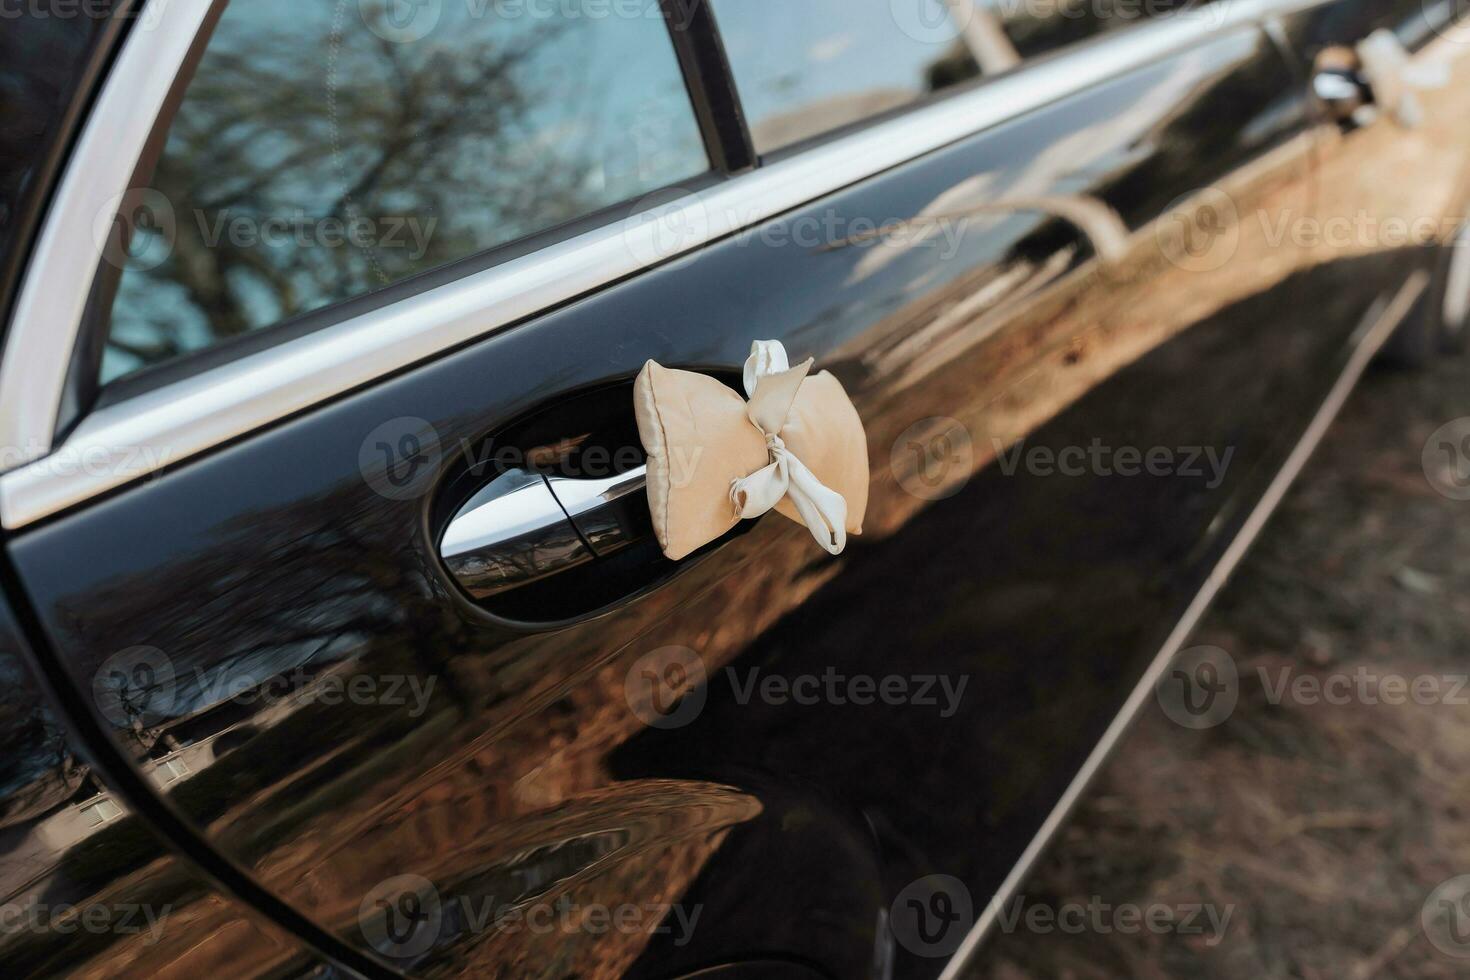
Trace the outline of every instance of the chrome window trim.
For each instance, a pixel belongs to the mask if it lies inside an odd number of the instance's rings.
[[[650,205],[620,224],[606,226],[90,413],[58,447],[52,440],[76,335],[102,250],[92,230],[106,206],[126,192],[135,164],[212,4],[206,0],[170,2],[167,17],[130,31],[65,171],[25,278],[0,367],[0,469],[19,465],[0,477],[0,525],[16,530],[383,377],[759,223],[1142,65],[1285,11],[1315,7],[1326,0],[1228,0],[1145,23],[735,177],[702,192],[648,195]]]
[[[138,18],[124,42],[123,49],[87,119],[65,169],[30,258],[12,317],[0,369],[0,469],[8,469],[50,452],[74,343],[102,251],[93,226],[126,189],[134,168],[118,162],[140,160],[153,125],[213,5],[207,0],[169,4],[169,17]]]

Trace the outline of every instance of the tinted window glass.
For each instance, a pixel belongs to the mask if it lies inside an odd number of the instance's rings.
[[[717,17],[758,151],[767,152],[889,111],[980,75],[996,75],[1023,61],[1114,30],[1165,17],[1196,17],[1213,26],[1221,17],[1207,7],[1219,0],[714,0]]]
[[[1208,26],[1218,26],[1225,11],[1219,8],[1213,11],[1201,9],[1218,0],[979,0],[1001,21],[1004,31],[1022,57],[1031,58],[1108,32],[1127,28],[1149,20],[1176,17],[1191,17]]]
[[[62,17],[49,14],[45,7],[5,8],[0,36],[0,293],[6,292],[21,257],[16,252],[30,233],[41,195],[48,189],[39,178],[45,161],[62,135],[62,121],[83,80],[82,69],[100,39],[105,21],[100,17]],[[0,308],[7,300],[0,294]]]
[[[404,3],[399,0],[236,0],[225,12],[181,101],[150,186],[122,209],[131,230],[101,369],[104,381],[376,289],[416,273],[519,238],[707,170],[708,162],[664,21],[652,1],[645,16],[596,16],[574,4]]]
[[[767,152],[904,105],[979,74],[977,61],[943,0],[717,0],[715,12],[758,151]]]

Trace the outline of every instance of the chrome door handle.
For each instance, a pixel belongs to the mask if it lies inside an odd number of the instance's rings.
[[[1367,121],[1366,115],[1373,112],[1373,91],[1357,68],[1344,65],[1319,68],[1312,76],[1312,92],[1332,120],[1340,125],[1361,124]]]
[[[1413,64],[1410,52],[1391,30],[1378,29],[1353,48],[1339,47],[1328,48],[1318,55],[1312,77],[1312,92],[1333,121],[1346,128],[1368,125],[1384,114],[1391,116],[1401,127],[1412,129],[1422,124],[1423,111],[1414,89],[1425,84]]]
[[[543,474],[531,469],[513,469],[500,474],[460,508],[447,526],[439,542],[439,554],[453,577],[474,598],[481,599],[532,583],[615,552],[646,537],[651,532],[645,493],[646,467],[641,467],[607,479],[581,480]]]
[[[547,481],[554,495],[583,537],[598,557],[606,556],[646,537],[651,530],[646,494],[646,465],[610,478],[598,480],[583,480],[554,475],[548,476]]]

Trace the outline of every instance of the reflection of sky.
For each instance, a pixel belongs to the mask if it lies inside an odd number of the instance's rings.
[[[495,4],[444,2],[437,27],[421,40],[392,44],[369,32],[356,0],[238,0],[226,9],[169,136],[163,173],[183,174],[166,188],[184,235],[215,229],[221,217],[316,219],[342,211],[341,196],[384,158],[386,141],[403,131],[403,106],[415,106],[408,131],[423,164],[389,170],[368,196],[357,195],[346,215],[416,218],[434,246],[421,258],[408,248],[361,249],[320,244],[250,245],[250,253],[290,279],[286,288],[231,255],[217,274],[253,329],[316,308],[699,173],[708,165],[664,23],[659,17],[564,17],[555,4],[514,18],[497,16]],[[216,326],[184,288],[174,262],[152,268],[131,267],[123,276],[113,318],[116,335],[143,346],[172,335],[185,350],[209,345]],[[478,100],[459,107],[434,81],[469,77],[484,61],[510,56],[510,70],[488,78]],[[104,368],[104,380],[141,365],[114,348]],[[133,250],[145,255],[161,246],[142,239]],[[195,214],[200,202],[216,202],[224,209]],[[427,128],[433,120],[449,120],[439,131]]]
[[[902,31],[888,2],[869,0],[717,0],[715,12],[747,115],[753,125],[799,108],[846,95],[883,91],[919,94],[926,90],[926,69],[945,54],[958,36],[948,31],[940,42],[917,41]],[[941,0],[917,0],[930,8],[923,11],[924,24],[947,24]]]

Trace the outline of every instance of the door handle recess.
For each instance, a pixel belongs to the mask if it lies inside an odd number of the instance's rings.
[[[440,556],[453,577],[473,598],[482,599],[531,583],[612,554],[647,537],[652,532],[646,499],[646,466],[604,479],[576,479],[519,468],[501,473],[463,505],[447,525],[439,543]]]

